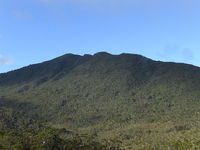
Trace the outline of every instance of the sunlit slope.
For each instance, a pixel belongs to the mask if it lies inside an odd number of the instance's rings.
[[[118,55],[113,55],[103,52],[93,55],[87,55],[81,56],[68,54],[50,61],[30,66],[0,75],[0,95],[4,100],[0,105],[17,109],[24,109],[30,117],[38,118],[52,123],[58,125],[88,130],[93,129],[104,132],[104,131],[113,129],[113,127],[120,128],[123,126],[127,127],[132,124],[147,123],[174,121],[181,120],[185,120],[198,117],[200,112],[200,68],[190,65],[184,64],[157,62],[139,55],[124,54]],[[5,98],[16,102],[20,105],[13,105],[13,103],[5,103]]]

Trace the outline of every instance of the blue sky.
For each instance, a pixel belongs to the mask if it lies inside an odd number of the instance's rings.
[[[114,54],[125,53],[134,53],[141,54],[156,60],[190,63],[200,67],[200,0],[0,0],[0,72],[4,72],[22,67],[27,65],[36,63],[51,59],[66,53],[85,54],[93,54],[100,51],[106,51]]]

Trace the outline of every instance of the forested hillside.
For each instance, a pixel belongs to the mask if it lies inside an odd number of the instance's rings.
[[[92,55],[86,55],[82,56],[70,54],[65,55],[49,61],[38,64],[28,66],[8,73],[0,74],[0,116],[8,116],[0,119],[2,129],[9,129],[26,130],[27,128],[40,129],[41,124],[45,123],[45,127],[62,129],[62,128],[82,134],[98,134],[100,139],[117,139],[123,142],[123,147],[127,149],[166,149],[170,147],[173,149],[192,149],[199,148],[200,134],[200,68],[187,64],[173,63],[154,61],[143,56],[130,54],[113,55],[103,52]]]

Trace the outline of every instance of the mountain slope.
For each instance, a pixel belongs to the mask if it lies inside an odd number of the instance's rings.
[[[41,120],[45,120],[56,126],[62,126],[84,132],[97,132],[104,137],[116,136],[127,142],[133,143],[142,138],[150,136],[160,137],[158,135],[168,136],[174,133],[182,135],[187,135],[197,129],[199,129],[198,125],[200,114],[200,68],[191,65],[174,63],[166,63],[152,60],[139,55],[125,54],[117,55],[113,55],[103,52],[92,55],[86,55],[82,56],[70,54],[65,55],[47,62],[29,66],[15,71],[0,75],[0,98],[14,101],[18,105],[13,105],[2,101],[1,106],[25,110],[28,116]],[[147,141],[152,142],[150,137]],[[185,134],[180,134],[183,130]]]
[[[59,73],[66,72],[70,71],[71,70],[75,67],[84,62],[87,61],[90,56],[88,55],[84,57],[82,57],[77,55],[69,54],[68,54],[55,59],[54,59],[51,61],[46,61],[46,62],[35,65],[31,65],[18,70],[3,74],[0,75],[0,83],[1,85],[6,84],[17,84],[22,82],[26,82],[39,78],[44,77],[49,78],[53,77]]]

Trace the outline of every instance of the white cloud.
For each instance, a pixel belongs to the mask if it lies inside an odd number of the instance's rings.
[[[8,65],[12,64],[12,60],[3,56],[0,55],[0,65]]]

